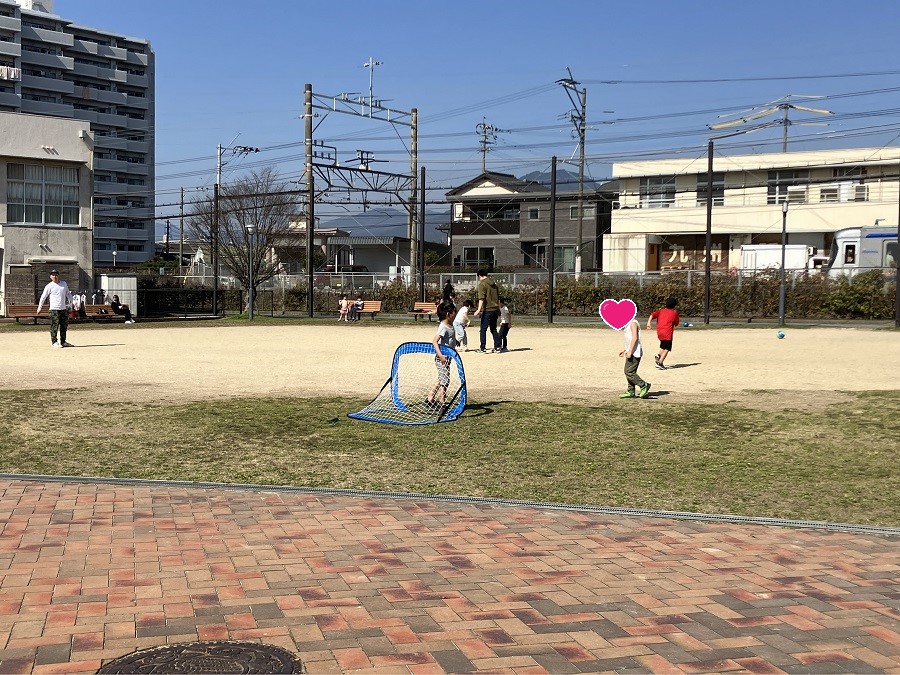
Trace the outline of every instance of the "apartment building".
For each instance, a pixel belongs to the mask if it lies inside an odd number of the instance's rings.
[[[851,149],[730,156],[713,153],[711,270],[738,269],[742,244],[780,244],[783,223],[786,227],[788,244],[803,244],[827,256],[836,230],[877,223],[896,225],[900,190],[900,148],[861,148]],[[618,208],[613,211],[610,233],[604,236],[603,270],[628,272],[704,269],[707,220],[708,158],[705,153],[694,157],[615,163],[612,172],[619,185]]]
[[[462,271],[499,268],[528,271],[545,269],[549,263],[551,201],[549,185],[521,179],[509,174],[488,171],[446,193],[446,199],[451,205],[451,219],[449,225],[449,240],[453,267]],[[609,231],[610,215],[615,196],[611,186],[602,186],[598,189],[592,185],[584,194],[582,205],[581,232],[582,270],[597,269],[602,258],[603,235]],[[579,223],[577,186],[568,183],[565,190],[558,190],[555,208],[554,259],[556,271],[574,272]]]
[[[53,0],[0,0],[0,111],[74,119],[89,122],[94,141],[93,192],[93,260],[96,268],[126,267],[154,256],[155,226],[154,220],[155,162],[154,54],[148,41],[81,25],[54,14]]]

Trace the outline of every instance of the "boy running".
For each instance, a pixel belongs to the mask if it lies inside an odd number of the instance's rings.
[[[665,308],[659,309],[651,313],[648,319],[646,327],[649,331],[653,319],[657,320],[657,335],[660,342],[660,349],[658,354],[655,358],[656,368],[662,370],[666,369],[664,362],[666,358],[672,349],[672,345],[674,329],[680,324],[680,317],[678,313],[675,309],[678,301],[675,297],[670,297],[666,300]]]

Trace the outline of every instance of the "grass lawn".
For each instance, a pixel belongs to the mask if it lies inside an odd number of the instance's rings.
[[[108,422],[110,410],[106,402],[63,403],[50,391],[6,391],[0,392],[4,415],[0,423],[0,472],[252,483],[464,495],[623,507],[691,511],[892,526],[900,525],[900,489],[898,444],[900,392],[852,393],[847,403],[812,412],[785,408],[774,412],[743,407],[734,403],[645,405],[617,402],[595,406],[475,400],[457,422],[425,427],[400,427],[349,420],[345,413],[361,408],[368,401],[341,399],[257,398],[172,404],[121,404],[113,412],[126,423],[119,427]]]

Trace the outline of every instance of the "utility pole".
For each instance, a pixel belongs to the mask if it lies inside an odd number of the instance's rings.
[[[212,248],[212,262],[214,279],[213,284],[213,314],[218,316],[219,259],[220,235],[220,189],[223,163],[222,159],[224,150],[223,145],[217,144],[217,159],[216,182],[214,188],[214,206]],[[243,155],[260,152],[260,148],[239,145],[231,147],[233,155]],[[236,140],[237,136],[232,141]]]
[[[184,187],[182,186],[180,190],[180,233],[179,256],[179,263],[178,267],[180,273],[183,265],[184,243]]]
[[[212,249],[211,256],[212,260],[213,282],[212,307],[212,312],[214,316],[218,316],[218,287],[219,283],[218,266],[219,242],[219,195],[221,178],[222,160],[222,144],[217,144],[217,162],[216,181],[214,186],[213,227],[212,240],[211,245]]]
[[[313,164],[313,98],[312,85],[307,83],[304,90],[305,100],[304,114],[305,120],[305,173],[308,198],[306,236],[307,270],[307,294],[308,318],[314,318],[314,265],[313,248],[315,224],[315,198]]]
[[[579,143],[579,160],[578,205],[575,258],[575,279],[580,277],[582,266],[583,229],[584,195],[585,138],[586,134],[586,104],[587,92],[586,88],[578,89],[579,82],[575,81],[572,76],[571,70],[567,68],[570,77],[556,81],[563,86],[574,107],[569,116],[575,127]],[[580,99],[577,103],[571,92],[577,93]]]
[[[170,234],[170,221],[168,218],[166,221],[166,228],[165,243],[164,254],[167,260],[169,255],[170,250],[169,246]]]
[[[374,70],[376,66],[383,65],[383,62],[374,60],[371,56],[368,61],[362,65],[370,69],[369,78],[369,92],[368,105],[369,117],[372,118],[372,113],[374,100],[373,98]]]
[[[495,143],[499,132],[505,132],[506,130],[497,128],[486,122],[486,118],[483,117],[483,121],[476,126],[476,130],[481,138],[480,142],[482,157],[482,173],[486,173],[486,155],[489,150],[489,146]]]
[[[548,266],[549,276],[547,305],[548,317],[548,323],[553,323],[554,307],[555,271],[555,243],[556,209],[557,157],[553,155],[551,163],[550,207],[549,224]]]
[[[418,115],[417,108],[411,108],[411,140],[410,153],[411,157],[410,174],[412,178],[409,211],[410,258],[410,282],[416,279],[417,265],[418,260],[417,255],[418,247],[417,236],[418,232],[417,223],[417,210],[418,194],[416,178],[418,171],[417,124]]]

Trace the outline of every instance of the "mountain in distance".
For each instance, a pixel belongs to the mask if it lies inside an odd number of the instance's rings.
[[[578,174],[579,173],[557,168],[557,193],[563,193],[578,192]],[[551,179],[551,172],[534,171],[521,177],[521,180],[538,183],[549,188]],[[585,192],[596,190],[600,183],[585,176],[584,185]]]
[[[323,218],[320,223],[320,227],[336,228],[349,232],[354,236],[365,236],[408,237],[408,216],[404,210],[391,208],[373,208],[365,211],[329,218]],[[425,227],[425,241],[446,243],[447,234],[439,231],[435,228],[440,225],[448,225],[450,218],[449,208],[434,209],[426,208]]]

